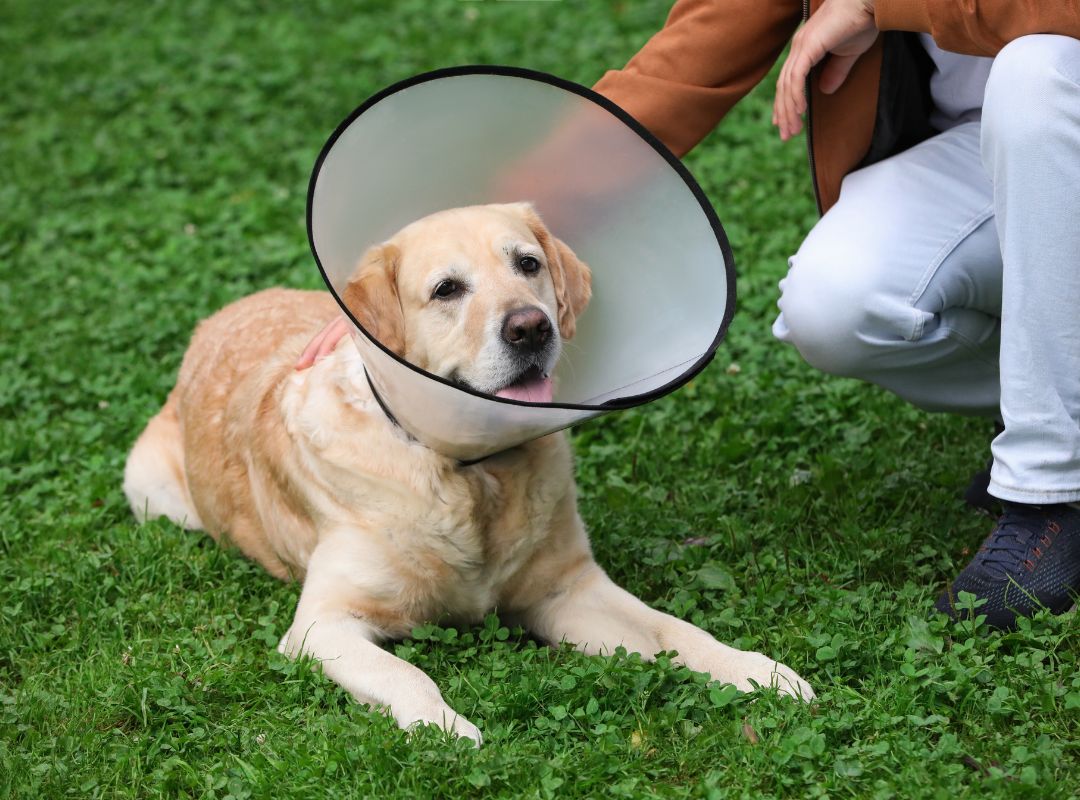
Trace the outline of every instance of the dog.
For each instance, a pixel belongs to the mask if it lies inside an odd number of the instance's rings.
[[[450,708],[429,676],[380,647],[382,641],[407,636],[416,625],[437,620],[473,626],[492,610],[550,643],[570,642],[588,654],[609,654],[619,646],[648,658],[661,651],[677,651],[679,662],[747,692],[765,686],[809,701],[814,692],[793,670],[761,654],[732,649],[691,624],[650,608],[613,582],[596,563],[578,511],[570,447],[564,433],[545,436],[467,467],[414,441],[382,410],[366,379],[359,351],[347,338],[315,365],[298,373],[292,366],[304,345],[337,313],[329,294],[271,288],[233,303],[198,325],[183,361],[176,386],[136,442],[125,465],[124,490],[138,519],[161,516],[234,545],[276,577],[303,581],[297,609],[278,649],[291,657],[310,653],[328,676],[361,702],[383,709],[403,728],[429,723],[481,743],[481,730]],[[398,355],[429,372],[481,392],[535,402],[551,401],[551,371],[591,297],[590,271],[567,246],[551,234],[530,204],[520,203],[451,209],[423,218],[363,255],[341,298],[368,330]]]

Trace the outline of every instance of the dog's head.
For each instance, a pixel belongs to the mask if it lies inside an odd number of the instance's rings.
[[[561,340],[573,337],[577,317],[582,313],[591,295],[590,271],[565,244],[551,234],[529,203],[465,207],[436,213],[410,224],[387,242],[367,251],[346,287],[342,299],[360,323],[386,347],[426,371],[481,392],[530,402],[551,402],[550,374],[561,352]]]

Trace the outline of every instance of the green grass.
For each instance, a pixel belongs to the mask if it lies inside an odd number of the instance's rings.
[[[986,458],[987,424],[920,413],[875,388],[819,375],[768,334],[779,276],[815,216],[801,145],[782,146],[769,125],[770,88],[762,86],[688,161],[715,204],[734,245],[739,271],[739,312],[714,365],[682,392],[643,409],[606,417],[575,432],[583,510],[600,562],[631,591],[739,646],[765,651],[793,666],[820,692],[816,706],[733,694],[665,661],[602,660],[542,647],[492,618],[473,631],[424,628],[393,649],[434,676],[450,703],[485,731],[480,751],[425,729],[410,738],[319,675],[272,652],[291,615],[298,587],[278,583],[241,558],[164,521],[135,525],[119,488],[126,451],[169,389],[194,323],[229,301],[268,285],[320,286],[302,223],[308,172],[326,136],[368,93],[419,71],[468,61],[519,64],[591,84],[607,66],[621,65],[662,22],[666,3],[403,0],[346,4],[246,2],[127,3],[7,1],[0,8],[0,487],[0,797],[230,796],[235,797],[597,796],[1068,797],[1080,787],[1080,642],[1076,617],[1038,618],[1009,636],[927,618],[933,598],[988,526],[957,502],[964,480]]]

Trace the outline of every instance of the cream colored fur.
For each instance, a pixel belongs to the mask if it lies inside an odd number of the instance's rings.
[[[445,703],[437,686],[423,672],[378,646],[428,620],[473,625],[492,609],[550,642],[570,641],[587,653],[606,654],[621,646],[647,657],[674,649],[687,666],[749,691],[755,683],[810,700],[813,691],[791,669],[761,654],[734,650],[693,625],[651,609],[612,582],[595,562],[577,508],[570,449],[563,434],[553,434],[472,466],[463,466],[414,442],[385,416],[370,392],[358,351],[346,337],[330,356],[301,373],[292,367],[301,349],[337,311],[328,293],[271,289],[235,302],[199,325],[184,359],[176,387],[136,443],[125,468],[124,489],[139,519],[161,515],[231,542],[277,577],[304,581],[298,608],[278,649],[291,655],[306,651],[321,662],[323,671],[360,701],[387,709],[402,727],[428,722],[480,742],[480,731]],[[459,209],[419,221],[363,259],[345,296],[351,311],[411,360],[438,374],[466,376],[471,384],[492,392],[501,370],[492,331],[506,311],[528,303],[544,309],[565,337],[589,299],[589,271],[543,225],[527,205]],[[471,289],[452,307],[433,297],[432,290],[451,268]],[[545,267],[536,276],[521,275],[506,260],[519,251],[535,254]]]

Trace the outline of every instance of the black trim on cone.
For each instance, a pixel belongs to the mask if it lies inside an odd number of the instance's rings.
[[[347,318],[377,347],[396,361],[415,372],[459,391],[499,403],[518,406],[590,411],[603,411],[633,408],[656,400],[680,388],[699,374],[711,361],[730,324],[735,308],[735,275],[733,255],[725,232],[705,193],[682,162],[657,138],[628,113],[607,98],[584,86],[550,74],[525,68],[495,65],[465,65],[444,68],[416,75],[391,85],[371,96],[350,114],[335,130],[324,145],[314,165],[308,188],[306,219],[309,246],[326,285]],[[727,283],[727,295],[723,319],[711,345],[692,367],[667,384],[642,394],[608,400],[601,404],[549,403],[533,403],[495,396],[464,387],[421,369],[387,348],[364,328],[344,303],[330,280],[316,250],[313,231],[312,209],[315,189],[320,170],[331,149],[347,128],[363,113],[385,98],[410,87],[435,80],[470,75],[491,75],[531,80],[547,84],[578,95],[600,106],[615,116],[662,156],[681,178],[697,200],[711,227],[723,254]],[[389,415],[389,411],[380,399],[380,404]]]

